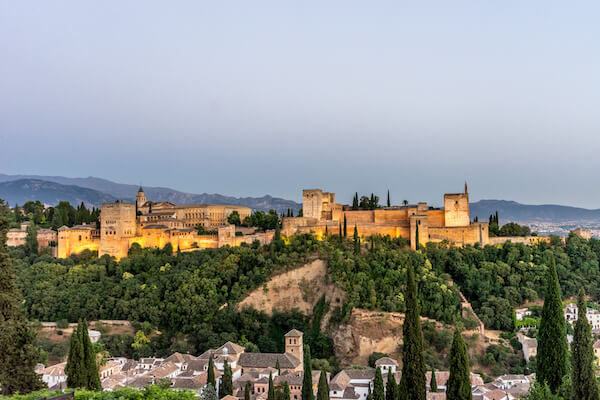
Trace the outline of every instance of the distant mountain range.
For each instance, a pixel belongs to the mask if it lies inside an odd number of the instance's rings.
[[[0,174],[0,197],[12,204],[21,204],[30,200],[39,200],[46,204],[55,205],[62,199],[76,205],[84,201],[85,205],[99,207],[102,203],[118,201],[134,201],[139,185],[121,184],[97,177],[75,178],[57,176],[11,175]],[[578,223],[585,222],[600,223],[600,211],[560,205],[528,205],[506,200],[482,200],[470,204],[471,219],[478,217],[480,221],[487,221],[490,214],[498,211],[501,224],[508,222],[531,223]],[[218,194],[197,194],[187,193],[164,187],[143,186],[148,198],[154,201],[167,201],[177,204],[222,204],[243,205],[256,210],[267,211],[272,208],[279,212],[286,212],[289,207],[296,213],[302,205],[293,201],[267,195],[260,197],[246,197],[240,198]]]
[[[559,205],[528,205],[519,203],[514,201],[498,200],[481,200],[470,204],[470,214],[472,220],[477,215],[480,221],[488,221],[489,215],[498,211],[501,225],[508,222],[531,223],[538,223],[542,222],[555,223],[563,223],[600,222],[600,209],[593,210],[581,208]]]
[[[58,176],[12,175],[0,174],[0,197],[12,204],[16,203],[21,204],[30,200],[39,200],[46,204],[54,205],[63,200],[76,204],[83,202],[87,205],[99,207],[103,202],[113,202],[117,200],[128,201],[134,201],[139,187],[138,185],[116,183],[105,179],[95,177],[81,178],[70,178]],[[273,209],[279,212],[287,212],[288,207],[296,213],[301,208],[300,204],[293,201],[267,195],[260,197],[246,197],[240,198],[215,194],[195,194],[178,191],[171,188],[144,186],[144,191],[149,199],[153,201],[167,201],[177,204],[226,204],[247,206],[255,210],[267,211]]]
[[[6,201],[11,205],[17,204],[22,205],[28,201],[34,201],[38,200],[45,204],[51,205],[55,205],[62,201],[68,201],[73,205],[77,205],[82,202],[88,206],[93,206],[97,207],[103,203],[116,201],[117,198],[105,193],[96,190],[73,185],[66,185],[38,179],[20,179],[13,181],[0,182],[0,197]]]

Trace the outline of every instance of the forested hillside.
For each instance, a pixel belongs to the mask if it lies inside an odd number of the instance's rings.
[[[445,323],[472,327],[473,321],[461,319],[459,308],[459,287],[488,328],[513,331],[513,308],[521,303],[538,299],[543,293],[543,276],[548,264],[555,260],[564,296],[570,296],[583,285],[594,300],[600,298],[600,273],[598,269],[600,241],[570,236],[564,246],[557,237],[551,243],[529,246],[508,243],[503,246],[452,248],[444,244],[431,245],[417,252],[409,250],[404,240],[375,236],[359,246],[352,240],[332,235],[321,241],[309,235],[301,235],[262,246],[257,245],[204,250],[174,255],[169,245],[164,249],[144,249],[133,247],[128,257],[118,262],[106,256],[98,259],[90,253],[59,260],[46,256],[27,255],[22,248],[13,249],[11,253],[25,300],[24,305],[30,319],[44,321],[114,319],[128,320],[150,332],[157,330],[162,334],[152,334],[149,343],[133,351],[130,346],[133,337],[103,337],[108,349],[130,355],[167,354],[176,350],[198,353],[229,340],[241,343],[251,349],[266,351],[282,351],[282,333],[293,327],[307,331],[306,339],[318,359],[333,357],[331,341],[320,329],[321,319],[329,309],[333,312],[330,323],[346,322],[353,307],[398,312],[405,312],[404,296],[407,265],[413,265],[416,271],[422,314]],[[344,299],[334,304],[319,302],[311,316],[297,312],[274,312],[272,316],[253,310],[237,311],[235,306],[250,290],[264,287],[271,275],[302,265],[318,257],[326,261],[330,280],[347,293]]]

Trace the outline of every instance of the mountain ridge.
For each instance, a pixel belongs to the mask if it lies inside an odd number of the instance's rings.
[[[221,204],[242,205],[257,210],[266,211],[273,209],[281,213],[286,213],[288,208],[296,213],[301,208],[300,204],[293,201],[267,195],[260,197],[236,197],[217,194],[204,193],[200,194],[188,193],[165,187],[144,186],[143,188],[149,200],[156,201],[168,201],[179,205],[200,204]],[[111,202],[116,200],[133,201],[139,189],[139,185],[117,183],[106,179],[96,177],[78,178],[73,178],[58,176],[26,175],[9,175],[0,173],[0,198],[3,198],[13,204],[16,202],[20,204],[33,198],[23,191],[20,197],[13,192],[8,192],[12,199],[7,198],[7,191],[1,185],[10,182],[28,180],[44,181],[67,186],[75,186],[84,189],[90,189],[110,196],[111,200],[97,203],[83,201],[87,205],[100,206],[104,202]],[[54,201],[45,204],[55,205]],[[99,200],[102,196],[97,196]],[[70,193],[71,189],[66,192]]]

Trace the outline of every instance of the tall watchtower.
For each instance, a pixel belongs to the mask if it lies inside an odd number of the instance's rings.
[[[285,343],[285,353],[291,355],[295,357],[302,362],[303,360],[303,333],[295,329],[290,330],[284,337]]]
[[[467,226],[470,224],[469,199],[467,184],[465,183],[465,193],[444,194],[444,203],[445,225],[446,227]]]

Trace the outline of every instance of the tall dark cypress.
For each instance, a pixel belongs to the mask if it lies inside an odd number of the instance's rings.
[[[90,390],[95,390],[97,391],[102,389],[100,380],[96,354],[93,344],[91,342],[88,331],[88,325],[86,320],[83,320],[78,328],[81,342],[82,343],[84,358],[84,362],[87,384],[86,388]]]
[[[356,254],[360,254],[360,240],[358,234],[357,226],[355,224],[353,237],[354,249],[354,253]]]
[[[391,207],[390,193],[388,188],[387,195],[387,207]]]
[[[420,317],[417,288],[413,266],[409,264],[407,271],[406,313],[403,328],[403,364],[402,375],[400,383],[400,400],[426,400],[426,383],[425,366],[423,350],[423,340]]]
[[[553,393],[557,393],[561,385],[566,374],[567,353],[568,349],[566,335],[566,324],[563,311],[561,293],[553,255],[551,255],[549,262],[549,267],[547,273],[547,286],[538,334],[537,371],[537,381],[542,384],[546,383]]]
[[[303,381],[301,395],[301,400],[314,400],[314,396],[312,384],[312,369],[311,362],[310,347],[305,344],[303,350],[304,354],[303,361]]]
[[[216,381],[214,367],[214,362],[212,354],[211,354],[209,359],[207,377],[207,384],[211,384],[215,389],[216,387]]]
[[[291,400],[290,389],[287,381],[284,382],[284,383],[282,400]]]
[[[459,330],[455,328],[453,340],[449,355],[450,373],[447,384],[446,396],[447,400],[472,400],[472,395],[467,350],[466,345]]]
[[[250,381],[247,381],[245,385],[244,396],[244,400],[251,400],[251,386]]]
[[[343,236],[343,234],[342,225],[340,221],[339,226],[339,232],[340,240]]]
[[[358,210],[359,208],[359,206],[358,193],[355,193],[355,195],[353,199],[352,210]]]
[[[434,367],[433,369],[432,367],[430,383],[430,392],[435,393],[438,391],[437,380]]]
[[[573,341],[571,345],[572,381],[572,391],[573,399],[580,400],[599,400],[599,393],[594,368],[594,355],[590,324],[588,323],[586,314],[587,306],[584,289],[582,288],[579,293],[577,302],[578,310],[578,317],[575,324]]]
[[[39,349],[33,345],[35,336],[21,309],[21,296],[15,285],[15,275],[9,259],[6,245],[7,233],[9,226],[8,219],[9,209],[0,198],[0,385],[3,395],[10,395],[18,392],[23,394],[40,389],[44,386],[39,375],[34,372],[35,366],[39,359]]]
[[[275,400],[275,394],[273,381],[272,374],[271,372],[269,375],[268,389],[267,396],[267,400]]]
[[[80,340],[81,336],[79,330],[79,324],[73,331],[70,340],[70,347],[66,365],[65,368],[65,372],[67,376],[67,387],[72,388],[87,388],[87,380],[85,376],[85,369],[83,345]]]
[[[233,395],[232,370],[226,359],[224,362],[224,370],[219,391],[219,397],[221,398],[228,395]]]
[[[343,229],[344,237],[347,237],[347,219],[345,213],[344,216],[344,220]]]
[[[388,371],[386,387],[385,394],[385,400],[397,400],[398,389],[397,388],[398,386],[395,379],[395,375],[390,371]]]
[[[326,372],[323,370],[321,370],[320,376],[318,384],[317,395],[317,400],[329,400],[329,387],[328,385]]]
[[[385,391],[384,386],[381,369],[378,367],[376,370],[376,372],[374,380],[373,400],[385,400],[385,396],[384,391]]]

